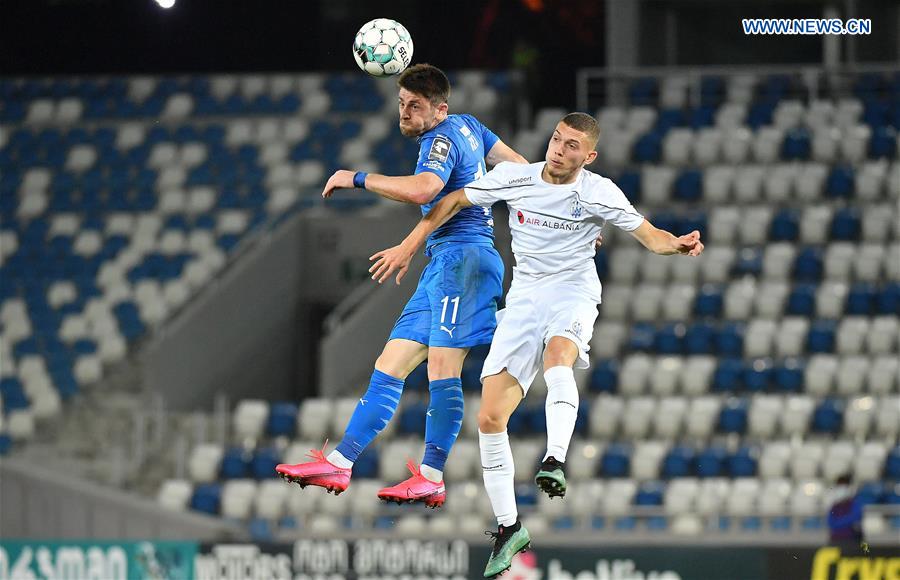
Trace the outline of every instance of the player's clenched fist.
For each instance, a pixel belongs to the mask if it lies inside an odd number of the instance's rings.
[[[356,173],[346,170],[337,170],[328,180],[322,193],[322,197],[326,198],[330,197],[335,189],[344,188],[354,188],[353,178]]]
[[[705,246],[700,240],[700,235],[699,231],[695,230],[690,233],[676,238],[675,242],[678,253],[693,256],[697,256],[701,254]]]
[[[396,283],[398,286],[408,270],[413,254],[414,253],[399,245],[379,252],[370,257],[370,261],[374,260],[376,262],[370,267],[369,271],[372,275],[372,280],[376,280],[380,284],[390,277],[393,272],[397,271]]]

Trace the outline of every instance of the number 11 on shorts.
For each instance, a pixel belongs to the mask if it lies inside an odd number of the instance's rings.
[[[449,302],[453,304],[453,309],[451,319],[448,324],[455,324],[457,318],[460,296],[455,297],[451,300],[449,296],[445,296],[441,301],[443,304],[442,312],[440,321],[443,325],[446,321],[446,316]]]

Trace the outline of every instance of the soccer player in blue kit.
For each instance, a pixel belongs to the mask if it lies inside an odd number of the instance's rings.
[[[376,364],[366,392],[360,399],[338,447],[326,456],[323,449],[310,452],[311,461],[294,465],[278,464],[276,472],[302,486],[316,485],[338,494],[348,487],[354,461],[394,416],[407,375],[427,357],[430,401],[426,416],[425,453],[421,465],[409,464],[412,477],[396,485],[380,490],[377,497],[388,501],[423,502],[430,507],[441,507],[446,497],[442,471],[449,453],[458,435],[463,420],[462,365],[470,347],[491,343],[495,328],[497,304],[502,295],[503,263],[493,244],[493,222],[490,208],[472,207],[460,212],[428,238],[425,254],[430,257],[417,288],[400,315]],[[528,162],[471,115],[448,114],[449,80],[439,68],[420,63],[409,68],[399,76],[399,124],[402,135],[417,138],[420,148],[415,175],[396,177],[339,170],[328,179],[322,195],[327,198],[340,188],[363,187],[393,201],[421,204],[423,216],[449,192],[459,189],[486,174],[485,162],[492,166],[504,161]]]

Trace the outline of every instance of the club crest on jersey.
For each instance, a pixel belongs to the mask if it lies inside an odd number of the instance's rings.
[[[583,214],[584,209],[577,199],[573,200],[570,209],[570,213],[573,218],[580,218]]]
[[[447,161],[451,146],[451,141],[445,137],[441,136],[436,136],[432,142],[428,157],[429,160],[443,163]]]
[[[582,327],[582,323],[579,321],[574,321],[571,327],[571,329],[567,329],[567,332],[569,332],[577,337],[581,337]]]

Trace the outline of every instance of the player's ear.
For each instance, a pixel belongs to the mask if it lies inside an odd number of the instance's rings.
[[[594,162],[598,154],[597,150],[593,150],[588,153],[588,154],[585,160],[585,165],[589,165]]]
[[[443,114],[444,115],[448,114],[449,106],[447,102],[442,102],[437,108],[438,112]]]

